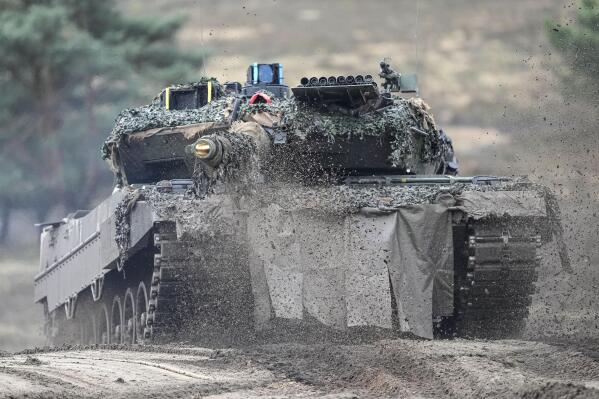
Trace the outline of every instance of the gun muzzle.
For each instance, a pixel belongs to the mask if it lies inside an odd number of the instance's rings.
[[[312,86],[317,86],[318,84],[318,78],[316,77],[311,77],[309,80],[309,85]]]
[[[318,84],[322,86],[326,86],[328,81],[329,80],[325,77],[320,77],[318,81]]]
[[[300,81],[300,84],[303,86],[308,86],[310,83],[310,79],[307,77],[302,77]]]
[[[342,85],[344,85],[346,83],[346,79],[345,76],[338,76],[337,79],[337,84]]]
[[[373,76],[369,74],[368,74],[364,76],[364,82],[367,83],[372,83],[373,81]]]
[[[215,167],[221,163],[223,159],[224,147],[230,146],[227,139],[220,137],[210,136],[200,138],[193,144],[186,146],[186,153],[195,157],[210,166]]]
[[[336,85],[337,81],[336,77],[332,76],[331,75],[328,79],[328,85]]]
[[[355,78],[355,83],[358,84],[363,84],[364,82],[364,77],[361,75],[356,75]]]
[[[354,84],[355,82],[355,77],[351,75],[348,75],[345,80],[346,80],[346,84]]]

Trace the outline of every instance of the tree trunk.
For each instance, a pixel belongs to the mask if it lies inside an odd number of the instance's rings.
[[[66,203],[66,194],[64,167],[64,149],[53,142],[59,140],[59,129],[62,121],[61,116],[57,108],[59,100],[54,83],[53,71],[46,66],[39,71],[39,83],[40,91],[38,101],[40,111],[38,118],[38,130],[41,140],[45,140],[48,146],[45,149],[47,158],[47,164],[41,163],[44,167],[42,172],[53,189],[55,198],[49,199],[62,204]]]
[[[78,203],[79,203],[81,208],[88,207],[93,197],[97,191],[98,182],[100,175],[100,171],[97,163],[94,158],[89,158],[86,168],[86,173],[85,186],[81,193]],[[87,80],[86,86],[85,109],[86,109],[87,121],[88,135],[92,138],[96,137],[99,133],[98,131],[95,111],[96,99],[96,92],[92,82],[93,76]]]
[[[0,217],[0,246],[4,246],[6,243],[8,238],[11,218],[12,214],[12,206],[8,200],[6,200],[1,202]]]

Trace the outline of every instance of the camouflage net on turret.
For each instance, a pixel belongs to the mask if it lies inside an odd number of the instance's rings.
[[[301,139],[317,136],[327,137],[331,143],[338,137],[353,138],[351,137],[378,136],[388,134],[394,139],[391,144],[393,150],[390,161],[393,166],[398,166],[411,154],[415,147],[413,141],[414,134],[409,129],[413,127],[426,133],[421,158],[424,162],[440,158],[444,155],[440,135],[433,118],[428,111],[428,106],[420,99],[415,98],[409,99],[397,98],[392,106],[357,116],[349,116],[339,112],[325,110],[309,106],[291,99],[286,100],[274,99],[272,104],[244,104],[240,109],[240,115],[243,120],[248,114],[264,112],[280,116],[281,122],[279,127]]]
[[[216,186],[220,183],[228,183],[232,186],[228,188],[230,191],[245,192],[253,183],[256,179],[258,164],[256,145],[253,139],[247,135],[228,132],[224,132],[219,134],[219,136],[229,141],[231,145],[224,155],[223,160],[217,167],[213,168],[208,166],[197,160],[195,161],[193,177],[196,195],[204,198],[207,194],[214,193]]]
[[[414,134],[410,128],[415,128],[423,133],[424,148],[419,150],[421,160],[425,162],[436,160],[444,157],[444,148],[433,118],[428,111],[428,106],[419,98],[406,99],[400,98],[395,99],[394,104],[381,109],[356,116],[351,116],[338,112],[310,106],[292,99],[282,99],[271,96],[273,100],[271,104],[242,104],[239,111],[239,119],[246,120],[253,114],[264,113],[277,116],[280,122],[275,128],[279,128],[301,140],[318,136],[324,137],[333,143],[337,137],[347,138],[389,135],[392,139],[391,146],[393,151],[389,160],[392,166],[402,165],[403,161],[415,151]],[[234,96],[226,95],[198,109],[180,110],[165,110],[157,97],[150,105],[123,110],[118,116],[113,129],[107,141],[119,143],[124,136],[153,128],[181,126],[191,124],[209,122],[226,123],[232,111]],[[104,160],[110,158],[110,150],[105,142],[102,151]]]
[[[180,126],[206,122],[218,122],[225,123],[228,97],[224,97],[214,101],[199,109],[179,110],[166,110],[157,99],[148,105],[136,108],[125,109],[117,116],[114,128],[102,148],[103,159],[108,159],[110,156],[107,142],[115,142],[119,143],[125,135],[132,134],[154,128]]]

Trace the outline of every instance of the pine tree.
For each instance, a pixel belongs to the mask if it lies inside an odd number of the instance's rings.
[[[0,243],[5,239],[11,211],[17,207],[35,211],[41,220],[53,206],[61,205],[68,209],[89,207],[100,191],[108,192],[112,177],[100,160],[99,149],[119,110],[127,105],[138,102],[145,86],[156,88],[169,83],[190,80],[200,70],[205,55],[201,52],[181,51],[175,44],[175,37],[183,22],[180,18],[161,21],[123,16],[112,0],[0,0],[0,133]]]

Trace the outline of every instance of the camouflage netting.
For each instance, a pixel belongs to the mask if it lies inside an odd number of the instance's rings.
[[[226,119],[227,104],[231,97],[223,97],[199,109],[179,110],[166,110],[160,103],[158,99],[154,100],[151,104],[137,108],[126,109],[118,115],[113,129],[106,142],[119,142],[123,136],[154,128],[167,127],[172,127],[207,122],[217,122],[224,123]],[[102,147],[103,158],[106,159],[110,157],[109,151],[106,143]]]
[[[416,185],[360,185],[320,186],[302,187],[302,190],[297,190],[294,184],[270,186],[262,186],[253,193],[253,200],[263,205],[274,203],[280,204],[287,209],[318,209],[330,213],[358,213],[362,208],[393,209],[411,205],[432,204],[436,202],[440,195],[448,193],[455,197],[465,192],[479,191],[484,192],[507,191],[536,191],[539,197],[546,198],[546,191],[541,187],[534,185],[523,178],[516,178],[512,181],[501,182],[491,185],[483,185],[459,183],[454,184]]]
[[[271,96],[273,100],[271,104],[241,104],[238,117],[242,120],[251,120],[252,114],[267,113],[276,117],[281,121],[273,128],[278,128],[299,139],[303,139],[316,136],[328,138],[331,143],[338,137],[348,138],[389,135],[392,139],[390,161],[393,166],[400,166],[405,159],[417,151],[422,161],[427,162],[437,160],[444,157],[444,147],[432,116],[428,111],[428,107],[421,99],[415,98],[410,99],[396,98],[393,105],[357,116],[350,116],[343,113],[310,106],[292,99],[282,99]],[[123,136],[154,128],[179,126],[207,122],[226,123],[231,112],[234,96],[225,95],[199,109],[179,110],[165,110],[157,96],[151,104],[137,108],[126,109],[120,113],[115,122],[115,126],[107,141],[119,143]],[[414,139],[417,134],[422,134],[423,148],[418,149]],[[102,150],[104,159],[110,158],[110,151],[105,142]],[[415,133],[410,128],[415,128],[422,133]]]
[[[219,133],[220,137],[224,138],[230,142],[231,146],[229,150],[225,152],[223,160],[217,167],[213,168],[206,165],[199,160],[195,160],[193,178],[195,186],[195,192],[198,196],[202,197],[209,193],[214,193],[216,183],[229,183],[233,186],[232,191],[237,191],[246,190],[249,185],[252,185],[256,178],[258,165],[256,144],[252,138],[247,135],[228,132]]]
[[[467,184],[461,183],[446,185],[385,185],[379,186],[365,185],[345,186],[347,185],[306,186],[299,190],[293,183],[269,184],[255,186],[249,191],[228,190],[222,193],[228,198],[236,197],[248,206],[258,208],[272,204],[278,204],[288,210],[311,209],[331,214],[347,214],[358,213],[362,208],[393,209],[412,205],[435,204],[441,195],[446,194],[457,197],[466,192],[533,191],[550,206],[546,191],[543,187],[533,184],[522,178],[516,178],[512,181],[488,185]],[[159,193],[155,187],[150,187],[140,190],[142,198],[152,203],[161,216],[167,216],[181,223],[184,230],[196,228],[193,209],[202,207],[206,200],[188,194]],[[123,208],[129,202],[128,198],[124,203]]]
[[[249,114],[255,114],[263,112],[280,116],[281,120],[279,127],[299,138],[303,139],[318,136],[327,137],[332,143],[337,137],[354,138],[361,138],[365,136],[381,136],[387,134],[394,138],[391,144],[393,151],[390,160],[393,166],[397,166],[413,152],[416,146],[413,140],[414,134],[409,128],[416,128],[426,134],[422,151],[422,161],[429,161],[437,159],[443,156],[440,136],[433,118],[428,111],[428,105],[418,98],[405,99],[397,97],[393,105],[374,111],[356,116],[349,116],[340,112],[323,110],[291,99],[283,100],[275,98],[272,104],[244,104],[239,111],[242,119],[246,118]]]
[[[201,77],[199,81],[195,82],[191,82],[182,84],[177,84],[170,86],[171,89],[186,88],[194,88],[205,85],[210,81],[212,85],[214,90],[217,97],[220,97],[225,94],[224,88],[218,82],[215,77]]]
[[[131,224],[130,215],[135,205],[141,194],[139,190],[132,191],[127,191],[121,202],[116,207],[114,213],[116,223],[115,224],[115,239],[119,252],[118,267],[120,270],[129,257],[129,249],[131,245]]]

